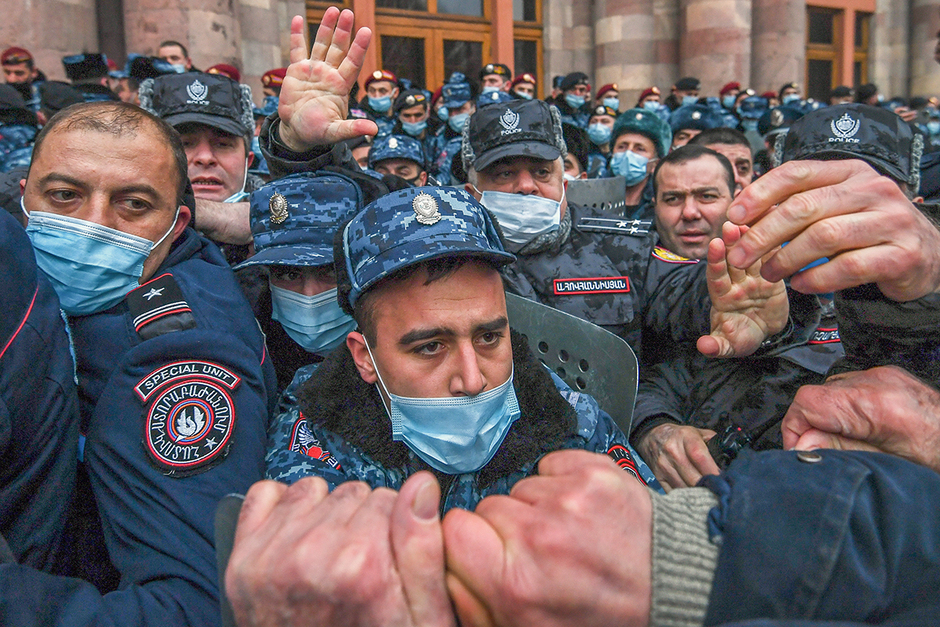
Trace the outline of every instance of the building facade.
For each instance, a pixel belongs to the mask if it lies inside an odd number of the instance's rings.
[[[20,45],[30,49],[49,78],[63,78],[61,56],[83,51],[101,51],[122,63],[128,52],[154,54],[160,42],[169,38],[185,43],[197,68],[223,62],[238,66],[245,81],[260,95],[260,76],[265,70],[287,64],[288,24],[294,14],[305,15],[313,33],[325,9],[331,4],[355,10],[358,25],[372,27],[376,34],[364,71],[385,67],[433,91],[454,71],[462,71],[475,80],[478,68],[489,62],[504,62],[517,72],[535,73],[543,95],[551,77],[579,69],[592,77],[593,84],[618,83],[624,107],[632,105],[641,90],[655,84],[666,92],[679,76],[694,75],[702,80],[704,95],[714,95],[723,83],[736,80],[762,93],[794,80],[802,84],[805,96],[821,98],[835,85],[875,82],[886,96],[940,95],[940,66],[934,60],[934,48],[940,28],[940,0],[640,0],[344,0],[330,3],[313,0],[48,0],[25,5],[5,0],[7,18],[0,26],[0,46]]]

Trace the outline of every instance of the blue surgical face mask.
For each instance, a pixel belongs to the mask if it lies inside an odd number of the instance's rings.
[[[185,73],[187,70],[185,65],[183,64],[167,64],[177,73]]]
[[[606,98],[601,102],[606,106],[618,112],[620,104],[619,98]]]
[[[343,343],[348,333],[355,330],[357,325],[354,319],[343,311],[337,301],[337,292],[336,288],[311,296],[305,295],[270,284],[272,299],[272,319],[279,322],[289,337],[308,352],[323,355]]]
[[[245,170],[243,180],[243,184],[240,190],[236,192],[221,202],[225,203],[230,203],[239,202],[245,200],[250,195],[244,191],[247,181],[249,160],[246,157]]]
[[[561,202],[538,196],[492,191],[479,192],[481,196],[480,203],[497,218],[510,251],[515,252],[540,235],[558,230],[560,223],[560,206]],[[563,187],[562,201],[565,192]]]
[[[940,134],[940,121],[928,121],[926,125],[929,135],[934,136]]]
[[[490,86],[484,86],[481,91],[482,94],[485,94],[494,92],[499,91],[500,88],[496,86],[488,85]]]
[[[586,101],[585,97],[572,94],[566,94],[565,99],[566,103],[573,109],[578,109],[584,105]]]
[[[388,111],[391,106],[391,96],[385,96],[377,98],[369,96],[368,99],[370,107],[377,112],[384,113]]]
[[[413,137],[417,137],[426,130],[428,123],[426,119],[419,122],[402,122],[402,129],[409,135]]]
[[[419,398],[403,397],[392,394],[386,387],[378,370],[376,362],[366,339],[366,346],[376,371],[381,388],[389,398],[387,410],[392,424],[392,440],[403,442],[419,457],[432,467],[445,474],[460,474],[478,471],[490,461],[502,443],[512,423],[520,417],[521,413],[513,386],[513,376],[499,386],[471,397]]]
[[[788,105],[792,103],[799,103],[801,99],[798,94],[789,94],[782,97],[781,102],[782,105]]]
[[[737,97],[733,95],[727,95],[722,97],[722,105],[725,109],[729,109],[729,110],[733,108]]]
[[[660,107],[660,102],[648,100],[643,103],[643,108],[651,112],[657,112]]]
[[[462,132],[463,128],[470,116],[470,113],[463,113],[452,115],[447,119],[448,124],[452,130],[458,133]]]
[[[688,106],[695,105],[699,100],[698,96],[686,95],[682,97],[681,106]]]
[[[758,120],[748,119],[744,119],[742,122],[742,126],[745,131],[757,131],[758,125]]]
[[[447,108],[442,106],[438,109],[437,114],[438,118],[445,123],[449,117],[449,112]]]
[[[622,152],[614,153],[611,157],[610,163],[611,169],[616,175],[625,177],[627,186],[637,185],[647,174],[647,167],[649,159],[630,150],[627,150]]]
[[[32,243],[38,265],[49,278],[59,298],[62,309],[69,315],[86,315],[106,310],[120,302],[129,292],[138,286],[145,262],[153,249],[160,245],[176,226],[179,210],[166,233],[155,242],[77,218],[36,211],[28,214],[21,198],[21,207],[29,219],[26,231]]]
[[[531,100],[533,99],[533,95],[531,94],[519,92],[514,92],[516,96],[517,96],[522,99],[527,100]]]
[[[610,127],[601,123],[596,123],[588,126],[587,133],[590,140],[596,145],[601,146],[609,142],[612,130]]]

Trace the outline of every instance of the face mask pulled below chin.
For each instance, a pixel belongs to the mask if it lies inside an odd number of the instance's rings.
[[[28,214],[27,233],[32,243],[38,265],[49,278],[59,298],[62,310],[71,315],[87,315],[106,310],[120,302],[128,292],[138,287],[144,264],[151,252],[171,233],[177,222],[175,217],[167,232],[156,242],[76,218],[36,211]]]
[[[247,198],[250,195],[244,191],[247,183],[249,160],[246,158],[245,171],[243,179],[243,184],[240,190],[236,192],[229,197],[222,201],[222,203],[230,203],[239,202]]]
[[[323,355],[342,344],[349,332],[354,331],[357,326],[355,320],[341,309],[337,301],[337,292],[336,288],[311,296],[304,295],[293,291],[271,285],[272,303],[272,319],[279,322],[289,337],[308,352]]]
[[[481,196],[480,203],[496,217],[507,243],[507,249],[511,252],[516,252],[538,236],[558,230],[560,223],[560,206],[561,202],[538,196],[492,191],[479,192]],[[562,201],[565,192],[563,187]]]
[[[419,457],[432,467],[445,474],[460,474],[478,471],[490,461],[502,443],[512,423],[520,417],[521,413],[513,385],[513,374],[500,386],[471,397],[415,398],[398,396],[389,392],[376,367],[379,383],[389,399],[387,410],[392,424],[392,440],[403,442]],[[374,366],[376,362],[366,340],[366,345]]]

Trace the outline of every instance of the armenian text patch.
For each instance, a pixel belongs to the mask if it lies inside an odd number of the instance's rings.
[[[562,278],[553,280],[553,290],[555,295],[578,294],[593,294],[626,293],[630,291],[629,278],[625,276],[617,277],[575,278]]]
[[[206,361],[182,361],[162,366],[143,378],[135,387],[135,391],[147,407],[144,425],[143,443],[150,460],[166,474],[179,477],[188,476],[207,469],[225,457],[234,429],[236,417],[231,393],[238,385],[241,379],[225,367]]]
[[[806,342],[809,344],[816,344],[837,343],[841,341],[838,328],[827,328],[819,327],[814,332],[810,339]]]
[[[607,452],[608,456],[612,458],[617,465],[622,469],[630,473],[639,481],[645,484],[629,451],[623,445],[615,444]]]

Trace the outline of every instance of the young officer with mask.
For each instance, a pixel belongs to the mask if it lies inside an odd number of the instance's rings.
[[[626,181],[626,190],[624,216],[635,219],[652,220],[653,216],[652,202],[653,200],[652,179],[651,175],[659,159],[666,155],[672,140],[672,135],[668,124],[657,115],[645,109],[635,108],[623,113],[616,121],[610,136],[610,172],[616,176],[623,176]]]
[[[534,472],[538,458],[555,449],[580,448],[607,454],[645,483],[651,476],[609,416],[590,397],[573,392],[536,360],[523,339],[510,333],[500,268],[514,259],[502,246],[496,229],[485,209],[464,191],[438,188],[418,188],[394,192],[375,200],[342,229],[334,255],[341,307],[358,321],[359,330],[348,334],[345,346],[331,353],[299,391],[299,406],[278,418],[273,430],[268,456],[268,477],[291,483],[305,476],[321,476],[333,488],[346,481],[362,481],[373,487],[400,489],[405,480],[419,470],[432,470],[444,486],[443,511],[456,507],[471,509],[488,494],[506,494],[516,481]]]
[[[247,295],[264,334],[277,375],[279,393],[288,387],[297,371],[311,364],[318,364],[327,353],[345,341],[346,334],[357,326],[352,318],[341,311],[336,302],[336,279],[334,274],[332,241],[337,229],[363,207],[363,184],[373,197],[386,191],[379,181],[350,171],[346,173],[296,174],[279,179],[251,194],[251,225],[256,253],[237,268]],[[259,267],[267,269],[267,282],[252,289],[252,282],[244,280],[244,269]]]

